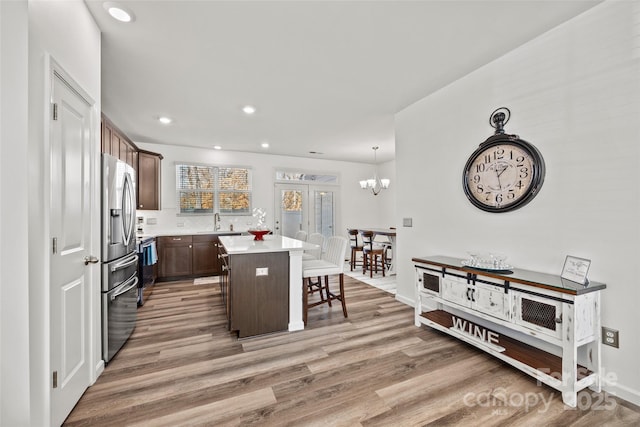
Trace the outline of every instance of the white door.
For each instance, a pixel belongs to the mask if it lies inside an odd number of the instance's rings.
[[[275,227],[275,234],[279,234],[285,236],[293,238],[298,231],[302,231],[309,232],[308,197],[308,185],[276,184],[276,204]]]
[[[335,235],[335,229],[336,217],[335,219],[336,208],[335,204],[336,200],[336,193],[335,188],[331,188],[309,185],[309,194],[310,206],[309,210],[311,214],[309,234],[314,233],[321,233],[326,239]]]
[[[327,238],[335,235],[337,187],[300,184],[275,184],[276,193],[275,233],[294,238],[295,233],[301,230],[307,232],[307,234],[320,233]]]
[[[50,276],[50,310],[51,400],[51,425],[61,425],[90,383],[89,342],[90,332],[88,315],[90,311],[91,269],[100,267],[91,263],[85,265],[85,257],[90,257],[91,239],[91,191],[93,187],[90,158],[92,141],[91,128],[91,107],[85,99],[55,72],[52,78],[52,115],[50,125],[51,167],[51,202],[50,223],[51,237]]]

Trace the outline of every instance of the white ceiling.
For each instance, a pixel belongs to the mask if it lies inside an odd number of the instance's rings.
[[[435,1],[240,1],[179,1],[157,0],[118,1],[135,13],[136,22],[126,24],[115,21],[105,12],[102,1],[85,0],[102,32],[102,111],[134,141],[207,147],[220,144],[224,149],[372,163],[374,145],[379,145],[378,162],[394,158],[394,113],[591,7],[600,1],[567,0]],[[256,106],[257,114],[245,116],[240,108],[248,103]],[[166,114],[176,121],[165,127],[154,119]],[[267,150],[260,148],[262,141],[270,142]]]

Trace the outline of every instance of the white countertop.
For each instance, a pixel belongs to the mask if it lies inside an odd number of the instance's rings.
[[[263,241],[256,241],[252,235],[243,235],[239,236],[220,236],[220,241],[226,250],[228,254],[244,254],[253,253],[276,252],[301,252],[305,250],[310,250],[317,249],[317,245],[279,235],[265,235]]]

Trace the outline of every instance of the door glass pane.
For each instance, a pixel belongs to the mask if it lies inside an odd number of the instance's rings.
[[[281,190],[281,235],[289,237],[294,237],[297,231],[301,230],[303,219],[303,195],[301,190]]]
[[[333,192],[327,191],[316,191],[314,193],[314,214],[315,232],[320,233],[326,238],[330,237],[334,235],[334,201]]]

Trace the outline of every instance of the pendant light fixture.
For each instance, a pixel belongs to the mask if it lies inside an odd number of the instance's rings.
[[[380,179],[378,175],[377,168],[377,150],[380,148],[377,146],[371,147],[374,151],[374,162],[376,169],[373,177],[366,180],[361,180],[360,183],[361,188],[365,190],[370,189],[374,195],[378,195],[382,189],[386,189],[389,187],[390,181],[389,179]]]

